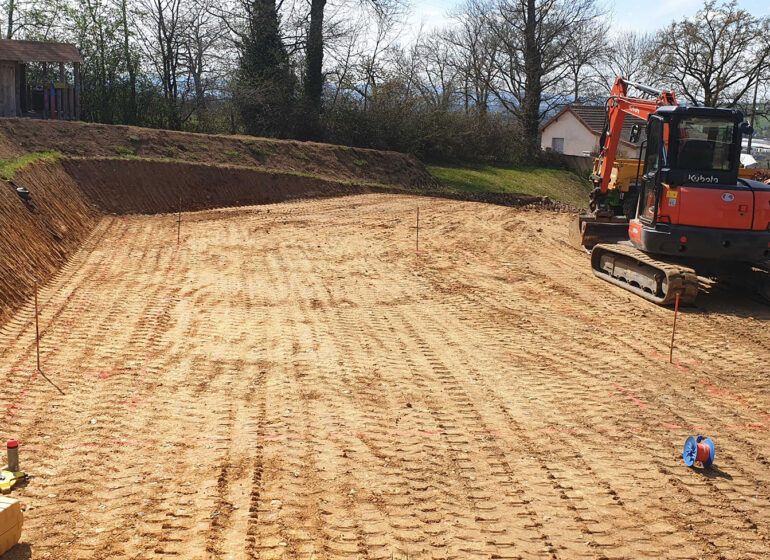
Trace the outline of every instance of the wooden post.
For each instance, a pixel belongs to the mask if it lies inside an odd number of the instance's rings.
[[[14,110],[15,116],[20,117],[22,114],[22,104],[23,84],[22,69],[23,65],[17,62],[14,67],[14,89],[15,105]]]
[[[51,119],[57,119],[56,106],[56,91],[52,82],[49,89],[49,100],[50,106],[49,111]]]
[[[81,85],[80,68],[80,63],[76,61],[73,65],[74,69],[74,83],[75,93],[74,91],[75,99],[74,103],[75,105],[75,113],[74,118],[79,121],[81,117],[80,92]]]
[[[420,221],[419,210],[419,206],[417,206],[416,223],[416,253],[419,254],[419,225]]]
[[[181,222],[182,202],[182,198],[180,193],[179,200],[178,213],[177,226],[178,224],[177,231],[177,244],[180,245],[181,235]]]
[[[37,282],[35,282],[34,291],[35,318],[36,345],[36,362],[37,366],[36,371],[39,372],[41,371],[40,358],[40,345],[39,326],[39,322],[38,315],[39,317],[38,304],[38,287]]]
[[[20,77],[20,96],[19,117],[30,110],[29,96],[28,92],[29,88],[27,81],[27,65],[23,63],[19,65]]]
[[[679,309],[680,301],[680,294],[678,293],[676,294],[675,309],[675,313],[674,317],[672,334],[670,348],[670,363],[673,364],[673,356],[675,337]]]
[[[69,85],[67,89],[68,95],[67,94],[68,102],[68,113],[69,113],[68,117],[71,121],[75,116],[75,103],[74,88]]]

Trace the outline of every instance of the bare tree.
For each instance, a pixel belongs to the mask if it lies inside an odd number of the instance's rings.
[[[137,78],[139,59],[134,48],[133,38],[136,21],[132,12],[128,6],[128,0],[118,0],[121,20],[123,56],[126,69],[129,79],[129,85],[128,98],[125,109],[124,116],[124,121],[128,124],[134,125],[138,123],[137,88]]]
[[[440,33],[434,32],[426,37],[419,45],[417,59],[422,79],[417,84],[421,95],[431,107],[445,111],[451,110],[453,102],[456,98],[459,72],[454,60],[452,59],[451,46],[445,41]]]
[[[164,115],[162,121],[162,126],[176,130],[181,128],[182,123],[181,104],[186,92],[180,90],[180,77],[183,52],[183,38],[185,34],[186,16],[185,3],[181,0],[146,0],[145,6],[146,26],[143,42],[149,58],[153,63],[160,82],[164,104]]]
[[[305,125],[304,136],[308,138],[318,137],[320,133],[320,119],[324,81],[323,67],[325,39],[324,34],[324,20],[326,12],[327,0],[309,0],[310,8],[305,47],[304,99]],[[373,9],[378,18],[392,10],[394,6],[402,5],[402,0],[358,0]]]
[[[73,0],[6,0],[1,4],[6,14],[6,22],[5,39],[23,39],[49,40],[54,37],[67,33],[67,22],[61,16],[62,12],[67,12]]]
[[[70,22],[84,57],[83,76],[86,93],[83,97],[86,115],[101,122],[111,123],[115,120],[117,101],[117,79],[122,65],[120,43],[118,30],[120,23],[119,14],[115,6],[106,0],[78,0],[68,11]]]
[[[499,43],[494,32],[489,29],[487,8],[483,0],[468,0],[453,17],[455,25],[443,32],[443,38],[450,46],[455,66],[462,82],[463,106],[466,113],[473,107],[483,116],[488,111],[491,93],[490,85],[495,75],[495,64],[498,55]]]
[[[650,64],[651,54],[654,44],[654,39],[651,35],[637,32],[627,32],[619,35],[610,42],[605,57],[601,60],[598,69],[603,79],[605,87],[609,91],[616,77],[620,76],[630,80],[651,84],[655,84],[660,79],[651,73]]]
[[[595,18],[576,24],[571,37],[567,44],[567,54],[566,63],[573,86],[573,98],[576,103],[581,100],[581,92],[591,88],[602,81],[596,69],[600,67],[608,52],[608,43],[609,25],[606,20]]]
[[[663,80],[672,85],[685,98],[692,103],[714,106],[735,107],[770,68],[770,46],[767,40],[770,24],[768,18],[757,18],[747,11],[738,8],[735,0],[720,5],[714,0],[708,0],[693,19],[684,19],[673,23],[657,34],[653,58],[656,63],[654,68]]]
[[[360,63],[364,85],[360,92],[364,100],[364,112],[368,108],[370,97],[375,93],[380,78],[385,72],[386,60],[382,57],[394,44],[399,34],[398,19],[401,7],[397,4],[384,4],[375,11],[374,29],[372,31],[373,38],[366,52],[361,56]]]
[[[528,158],[535,158],[539,153],[539,129],[542,117],[555,106],[563,102],[565,79],[569,74],[569,45],[577,31],[598,18],[600,13],[594,0],[499,0],[494,10],[489,13],[487,19],[500,44],[500,50],[495,63],[496,75],[491,83],[493,92],[499,103],[517,119],[521,127],[525,153]]]
[[[197,0],[191,4],[191,8],[188,14],[183,41],[183,56],[187,74],[192,82],[192,90],[194,94],[194,109],[197,119],[196,128],[200,130],[207,130],[207,108],[206,97],[209,92],[211,81],[209,75],[213,70],[212,66],[218,57],[217,51],[221,48],[227,30],[220,19],[213,14],[214,0]]]
[[[328,49],[329,59],[332,63],[326,79],[333,78],[333,96],[329,104],[331,110],[335,109],[340,98],[344,91],[355,89],[354,85],[357,78],[355,63],[362,58],[364,54],[363,50],[365,43],[363,36],[366,30],[365,22],[360,17],[351,21],[345,32],[340,34],[336,46]]]
[[[15,20],[14,22],[16,7],[16,0],[8,0],[5,6],[5,9],[7,13],[7,26],[6,39],[12,39],[14,34],[15,28]]]

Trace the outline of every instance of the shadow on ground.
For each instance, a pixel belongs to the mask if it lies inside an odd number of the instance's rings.
[[[766,321],[770,321],[770,305],[758,296],[754,297],[735,288],[716,284],[702,285],[694,307],[681,308],[682,313],[697,314],[720,314]]]
[[[32,558],[32,546],[28,543],[23,543],[23,542],[16,545],[4,554],[2,556],[3,560],[26,560]]]

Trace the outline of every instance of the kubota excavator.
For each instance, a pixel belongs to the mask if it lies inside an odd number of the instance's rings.
[[[693,304],[699,290],[699,277],[726,279],[748,286],[770,303],[770,185],[746,178],[748,170],[740,170],[741,136],[753,132],[739,110],[679,105],[673,92],[652,88],[617,77],[607,103],[607,120],[591,179],[595,187],[590,196],[590,213],[578,217],[575,230],[581,245],[591,252],[592,271],[599,277],[663,306],[675,302],[678,293],[682,305]],[[646,120],[646,137],[635,161],[616,157],[626,114]],[[650,98],[635,98],[627,96],[629,87],[634,87]],[[631,130],[631,141],[637,144],[641,131],[639,125]]]

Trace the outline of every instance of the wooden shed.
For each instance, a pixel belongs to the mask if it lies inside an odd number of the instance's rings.
[[[80,65],[83,61],[78,49],[73,44],[12,40],[0,40],[0,117],[16,117],[25,116],[50,119],[60,119],[75,120],[80,118]]]

